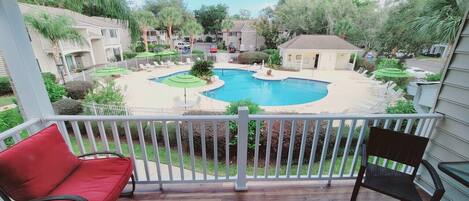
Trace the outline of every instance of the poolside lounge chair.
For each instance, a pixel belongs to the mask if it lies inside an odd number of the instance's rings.
[[[192,63],[191,58],[186,58],[186,63],[189,64],[193,64],[193,61]]]
[[[160,67],[164,67],[164,65],[160,64],[159,63],[155,61],[154,63],[153,61],[153,63],[156,68]]]
[[[148,63],[144,65],[146,66],[144,67],[150,68],[148,69],[155,67],[149,63]]]
[[[167,61],[167,66],[169,67],[177,65],[171,61]]]

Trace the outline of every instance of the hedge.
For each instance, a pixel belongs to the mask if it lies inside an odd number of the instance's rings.
[[[63,99],[62,99],[53,103],[52,104],[54,110],[57,115],[76,115],[82,113],[83,111],[82,105],[80,101],[67,98]]]
[[[258,63],[262,63],[262,61],[267,62],[269,57],[269,55],[263,52],[245,52],[238,55],[238,63],[243,64],[249,64]]]
[[[76,100],[84,99],[87,93],[92,90],[93,86],[94,85],[90,82],[86,81],[71,81],[66,83],[65,84],[65,89],[68,94],[69,97]]]

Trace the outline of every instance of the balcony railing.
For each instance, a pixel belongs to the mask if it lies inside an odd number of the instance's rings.
[[[429,137],[441,114],[396,114],[342,115],[249,115],[247,109],[240,109],[238,115],[216,115],[188,116],[184,115],[166,116],[54,116],[28,121],[12,129],[0,134],[0,150],[3,150],[29,136],[43,127],[52,123],[58,124],[65,141],[73,152],[80,154],[99,151],[114,151],[129,156],[134,162],[137,183],[157,183],[161,185],[167,183],[222,182],[233,181],[241,190],[249,180],[323,180],[352,179],[356,177],[360,161],[360,146],[368,136],[369,126],[375,126],[420,136]],[[371,156],[371,162],[405,172],[411,171],[406,165]]]

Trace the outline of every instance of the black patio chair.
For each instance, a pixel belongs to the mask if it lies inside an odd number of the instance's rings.
[[[368,142],[362,145],[362,159],[361,164],[352,195],[351,201],[355,201],[361,186],[387,195],[403,201],[422,201],[413,181],[414,181],[419,165],[423,164],[430,174],[434,184],[435,190],[430,201],[440,201],[445,191],[439,176],[434,168],[427,161],[422,159],[426,147],[428,143],[428,138],[411,135],[380,128],[372,127],[370,131]],[[413,167],[411,174],[408,174],[384,167],[368,163],[368,159],[369,155],[387,159]]]

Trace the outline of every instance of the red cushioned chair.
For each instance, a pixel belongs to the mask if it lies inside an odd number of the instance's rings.
[[[32,200],[36,201],[57,200],[92,201],[115,201],[121,196],[132,196],[135,189],[135,185],[131,160],[119,154],[110,152],[104,152],[94,153],[78,156],[73,155],[64,141],[56,125],[54,124],[0,153],[0,196],[3,200],[8,201],[12,198],[16,201],[23,201]],[[85,159],[84,156],[103,155],[103,154],[117,156],[104,158]],[[131,178],[132,184],[132,191],[125,193],[121,193]]]

